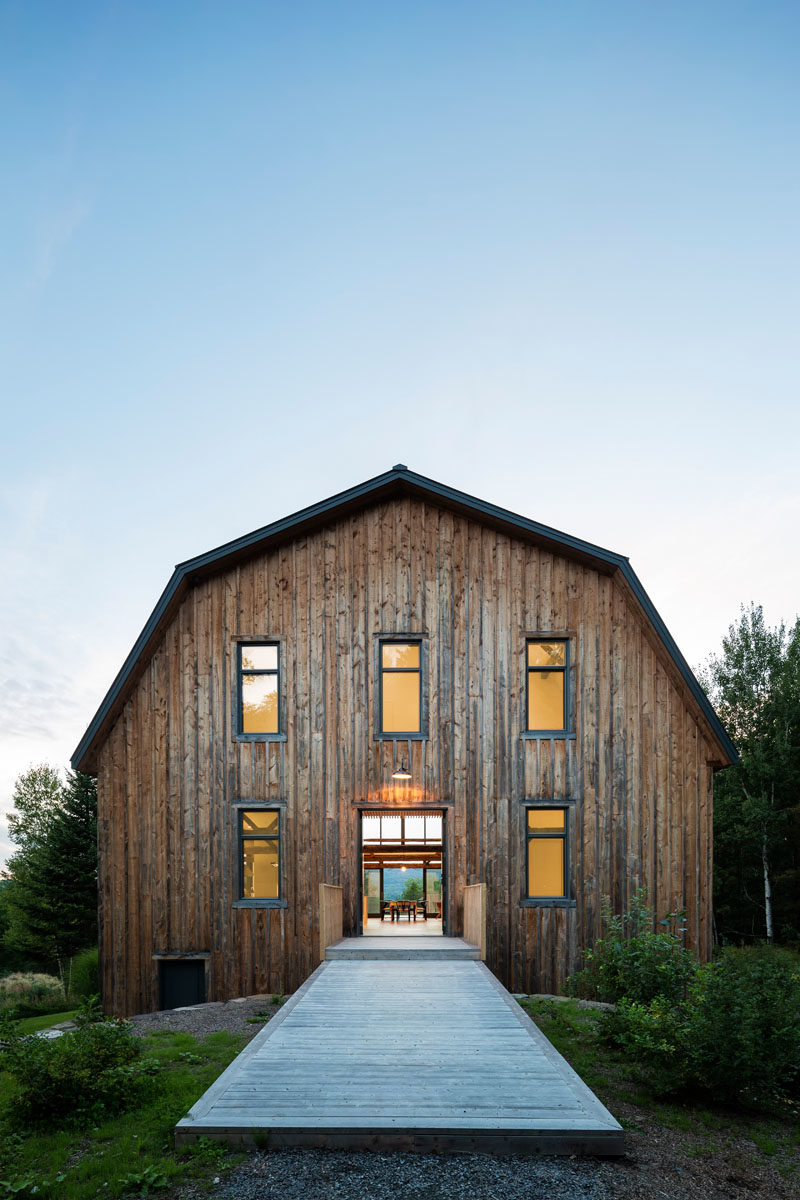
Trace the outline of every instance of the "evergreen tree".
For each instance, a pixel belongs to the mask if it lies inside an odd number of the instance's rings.
[[[56,962],[63,977],[64,963],[77,952],[97,942],[97,848],[96,783],[90,776],[70,773],[65,787],[52,767],[40,766],[19,777],[14,792],[15,813],[9,819],[10,834],[20,847],[8,862],[8,879],[4,888],[5,929],[3,946],[9,955],[26,956],[32,962]]]
[[[44,880],[42,890],[47,910],[54,915],[52,936],[58,943],[59,957],[70,957],[78,951],[95,945],[97,941],[97,792],[95,779],[89,775],[69,772],[61,806],[51,824],[43,855]]]

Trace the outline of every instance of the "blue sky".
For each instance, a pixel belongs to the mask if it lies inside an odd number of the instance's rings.
[[[769,620],[793,619],[799,607],[798,359],[800,163],[797,52],[800,10],[795,3],[463,3],[81,3],[0,2],[0,555],[0,861],[7,848],[2,820],[17,773],[42,759],[64,765],[177,562],[404,461],[416,470],[627,555],[691,663],[715,649],[742,601],[764,602]]]

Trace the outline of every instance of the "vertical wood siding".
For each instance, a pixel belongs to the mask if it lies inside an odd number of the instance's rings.
[[[406,497],[339,520],[197,585],[184,601],[102,748],[99,758],[100,893],[102,983],[106,1007],[125,1015],[157,1006],[157,955],[209,953],[209,999],[296,989],[312,969],[319,938],[319,883],[342,886],[345,930],[354,933],[359,916],[358,804],[381,802],[448,804],[447,918],[450,931],[461,932],[463,887],[486,882],[488,964],[513,991],[558,991],[600,929],[602,897],[621,908],[641,884],[647,886],[659,913],[686,909],[689,946],[705,957],[710,948],[712,746],[662,648],[618,580],[440,508]],[[423,634],[427,642],[427,741],[376,741],[375,636],[396,633]],[[524,799],[569,800],[572,908],[525,905]],[[271,637],[280,640],[284,742],[237,742],[233,736],[237,637]],[[238,884],[236,801],[281,802],[284,908],[234,908]],[[526,634],[559,631],[571,635],[569,686],[572,737],[523,738]],[[391,785],[391,769],[405,757],[414,777],[406,792]]]

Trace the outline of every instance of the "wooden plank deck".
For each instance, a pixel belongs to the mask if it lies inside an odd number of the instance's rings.
[[[621,1154],[625,1138],[619,1125],[483,964],[477,961],[442,959],[427,955],[412,959],[377,957],[324,962],[175,1127],[177,1145],[205,1136],[235,1144],[254,1144],[266,1136],[268,1146],[311,1146],[428,1151],[484,1150],[495,1153],[550,1153]]]

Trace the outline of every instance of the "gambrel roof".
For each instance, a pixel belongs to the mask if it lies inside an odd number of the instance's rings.
[[[666,627],[626,557],[481,500],[409,470],[400,463],[387,472],[264,527],[177,565],[150,617],[72,756],[71,765],[75,770],[93,770],[96,750],[121,710],[139,674],[143,670],[166,627],[189,589],[202,579],[291,538],[297,537],[359,509],[403,496],[435,503],[443,508],[488,525],[509,536],[522,537],[552,552],[584,563],[605,574],[621,576],[664,647],[729,763],[738,761],[737,751],[703,690]]]

